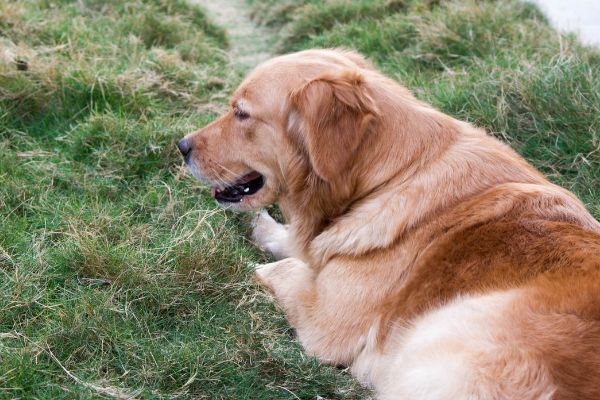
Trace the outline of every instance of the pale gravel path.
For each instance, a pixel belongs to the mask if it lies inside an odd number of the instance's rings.
[[[193,4],[197,4],[205,9],[214,22],[226,29],[230,43],[230,47],[228,52],[232,60],[233,64],[243,72],[247,72],[254,67],[272,56],[270,50],[275,40],[274,36],[268,29],[258,26],[250,20],[249,7],[245,0],[189,0]]]
[[[577,34],[582,43],[600,48],[600,0],[528,0],[536,4],[548,18],[553,26],[561,31],[569,32],[573,32]]]

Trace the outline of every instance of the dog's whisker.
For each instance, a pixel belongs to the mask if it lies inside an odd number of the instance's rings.
[[[222,169],[223,172],[230,174],[232,178],[231,181],[235,181],[239,179],[241,177],[240,175],[235,173],[223,165],[218,162],[215,162],[215,163],[218,167]],[[220,177],[219,178],[220,180]]]

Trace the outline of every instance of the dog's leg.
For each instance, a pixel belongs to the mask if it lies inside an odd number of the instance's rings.
[[[391,341],[402,345],[389,348],[389,355],[379,366],[375,384],[382,400],[403,400],[468,399],[478,400],[491,399],[551,400],[556,390],[551,374],[541,355],[543,341],[552,338],[552,329],[556,329],[557,317],[537,315],[526,306],[520,308],[520,304],[527,304],[523,291],[513,290],[478,296],[459,298],[413,321],[409,329],[397,329],[398,339]],[[545,330],[541,332],[520,328],[526,318],[546,319]],[[575,341],[562,337],[563,346],[573,347]],[[558,342],[549,347],[554,354],[562,347]]]
[[[291,324],[294,325],[298,319],[299,312],[298,307],[302,301],[301,297],[314,291],[314,273],[305,263],[298,259],[292,258],[287,258],[271,263],[257,266],[256,271],[257,279],[273,293],[278,303],[284,310]]]
[[[347,288],[355,284],[353,275],[345,273],[343,269],[332,268],[328,271],[317,274],[309,265],[296,258],[287,258],[276,262],[258,266],[256,270],[257,279],[272,291],[276,301],[283,310],[291,326],[296,329],[298,338],[307,353],[331,364],[348,364],[364,346],[369,330],[375,325],[373,316],[371,299],[378,296],[367,297],[349,292]]]
[[[255,243],[264,250],[269,252],[278,260],[291,256],[289,240],[289,230],[287,226],[276,222],[264,209],[253,219],[252,226],[253,228],[252,237]]]

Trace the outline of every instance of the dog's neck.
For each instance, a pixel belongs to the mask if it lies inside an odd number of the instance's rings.
[[[451,119],[428,107],[422,114],[423,120],[415,122],[413,117],[411,121],[413,125],[407,124],[401,113],[391,110],[386,113],[388,120],[382,120],[376,131],[370,135],[354,158],[352,167],[341,172],[334,182],[326,182],[318,177],[302,153],[291,156],[292,161],[285,169],[286,193],[280,200],[280,206],[291,227],[296,253],[315,264],[327,258],[329,247],[336,246],[341,253],[348,250],[357,255],[375,246],[384,245],[392,241],[398,228],[393,223],[399,214],[407,211],[405,195],[406,185],[416,173],[442,156],[455,140],[454,127],[448,123]],[[391,231],[374,232],[374,227]],[[355,230],[360,226],[365,232]],[[329,235],[336,240],[328,240]],[[437,132],[432,126],[439,127]],[[377,223],[381,218],[384,223]]]

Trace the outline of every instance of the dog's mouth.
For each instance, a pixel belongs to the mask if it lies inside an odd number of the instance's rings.
[[[252,195],[259,191],[264,185],[264,178],[260,173],[253,171],[239,179],[233,184],[224,188],[212,187],[212,195],[219,203],[237,203],[242,201],[244,197]]]

